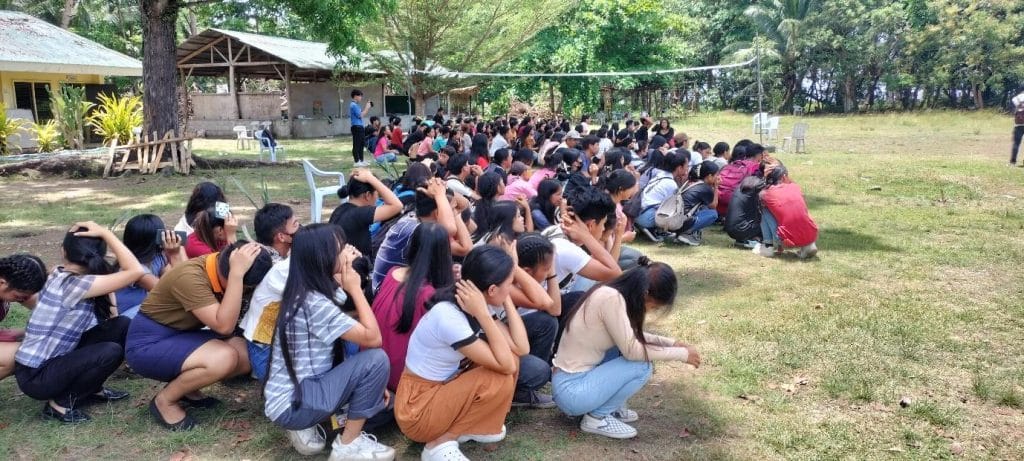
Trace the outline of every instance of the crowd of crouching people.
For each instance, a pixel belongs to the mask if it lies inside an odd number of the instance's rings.
[[[42,416],[66,423],[89,422],[88,405],[125,399],[129,395],[104,384],[123,364],[136,375],[165,383],[148,404],[154,422],[172,431],[187,431],[201,424],[188,409],[216,407],[222,401],[203,392],[210,384],[250,378],[262,386],[265,416],[285,431],[296,451],[309,456],[331,446],[330,460],[394,459],[395,451],[371,434],[393,424],[410,440],[424,444],[422,460],[463,460],[460,443],[499,443],[506,435],[505,419],[512,407],[553,408],[578,419],[582,432],[619,439],[636,437],[639,414],[628,402],[651,379],[654,361],[676,361],[698,367],[702,359],[692,344],[646,331],[649,315],[672,309],[679,287],[674,269],[643,254],[637,241],[694,246],[705,244],[704,233],[721,225],[732,241],[768,258],[792,249],[800,259],[816,256],[817,228],[788,169],[756,143],[693,142],[663,119],[594,127],[586,117],[573,127],[568,121],[501,118],[484,123],[469,117],[448,120],[441,114],[404,130],[399,120],[370,120],[367,147],[381,165],[407,159],[404,171],[395,181],[380,178],[368,168],[355,168],[338,194],[342,201],[326,223],[302,225],[289,205],[270,203],[257,211],[252,221],[255,242],[238,238],[239,221],[220,186],[206,181],[195,186],[180,220],[171,227],[151,213],[131,217],[120,236],[93,222],[75,223],[63,237],[60,264],[50,270],[36,255],[14,254],[0,259],[0,316],[16,302],[32,310],[25,329],[0,330],[0,379],[13,375],[24,395],[43,402]]]

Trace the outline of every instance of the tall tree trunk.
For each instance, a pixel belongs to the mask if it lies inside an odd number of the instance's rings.
[[[855,112],[857,108],[856,94],[855,89],[855,81],[852,75],[848,75],[844,77],[843,88],[843,109],[844,113],[848,113]]]
[[[414,99],[415,109],[416,115],[426,117],[426,101],[430,98],[425,94],[421,91],[417,90],[414,93]]]
[[[782,113],[787,113],[787,108],[791,108],[792,104],[794,100],[797,87],[798,79],[796,73],[792,71],[789,71],[784,74],[783,80],[784,88],[784,94],[783,99],[777,112]]]
[[[65,0],[64,5],[62,12],[60,27],[63,29],[68,29],[73,19],[77,12],[80,2],[80,0]]]
[[[144,132],[156,131],[160,137],[169,130],[178,133],[178,100],[176,91],[178,73],[176,67],[176,22],[180,4],[180,0],[142,0],[140,5],[143,30],[143,66],[145,70],[143,77]]]

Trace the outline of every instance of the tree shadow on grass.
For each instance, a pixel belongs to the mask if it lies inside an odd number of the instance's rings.
[[[805,195],[805,201],[809,209],[813,210],[833,206],[844,206],[849,204],[846,202],[837,200],[832,197],[815,195]]]
[[[819,251],[838,251],[861,252],[893,252],[900,251],[900,249],[883,242],[877,236],[850,229],[840,228],[830,228],[821,230],[817,244]]]
[[[714,294],[720,294],[725,290],[742,285],[743,281],[741,277],[720,270],[709,268],[690,268],[692,269],[676,270],[679,281],[681,292],[689,296],[700,296]],[[749,249],[746,254],[749,255]]]

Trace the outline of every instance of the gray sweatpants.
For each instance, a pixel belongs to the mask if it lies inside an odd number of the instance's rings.
[[[322,375],[304,379],[299,383],[302,393],[302,398],[298,408],[288,407],[273,423],[289,430],[299,430],[311,427],[325,420],[348,404],[348,419],[363,419],[372,417],[384,408],[384,393],[389,375],[390,367],[386,353],[381,349],[369,349],[348,357],[340,364]]]

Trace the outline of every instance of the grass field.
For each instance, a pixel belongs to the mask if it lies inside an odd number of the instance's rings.
[[[579,459],[675,460],[688,459],[1021,459],[1024,455],[1024,195],[1024,169],[1005,167],[1011,123],[1006,116],[984,113],[932,113],[928,114],[811,118],[807,155],[778,153],[804,191],[821,233],[817,260],[764,259],[733,247],[721,231],[705,232],[705,246],[693,247],[637,245],[656,259],[670,263],[678,271],[682,288],[673,312],[659,319],[655,328],[697,345],[705,362],[698,371],[676,364],[658,363],[653,380],[630,404],[641,414],[638,439],[616,442],[579,433],[570,421],[553,410],[511,412],[508,439],[490,453],[470,444],[463,447],[470,458],[500,460]],[[132,391],[129,401],[90,409],[95,421],[72,428],[39,420],[40,404],[20,394],[13,379],[0,382],[0,459],[165,459],[183,451],[198,459],[298,459],[283,434],[263,417],[259,389],[250,382],[216,387],[210,392],[228,402],[222,409],[197,413],[203,428],[184,434],[167,433],[153,423],[145,408],[159,384],[118,372],[108,385]],[[225,185],[230,201],[250,223],[253,208],[233,184],[236,179],[256,197],[264,180],[272,200],[291,203],[301,215],[309,216],[308,194],[299,165],[240,170],[200,171],[193,178],[133,177],[109,180],[7,179],[0,182],[0,254],[29,250],[56,264],[61,233],[72,221],[90,219],[109,224],[125,213],[153,212],[175,222],[194,183],[205,177]],[[747,115],[711,114],[676,122],[692,139],[734,142],[751,134]],[[348,147],[345,141],[285,142],[290,160],[309,158],[326,169],[348,168]],[[200,141],[195,145],[202,155],[256,158],[254,153],[236,153],[233,141]],[[396,431],[378,435],[399,449],[400,459],[418,459],[419,450]],[[22,325],[28,314],[18,307],[2,326]],[[783,131],[791,128],[793,117],[785,117]]]

